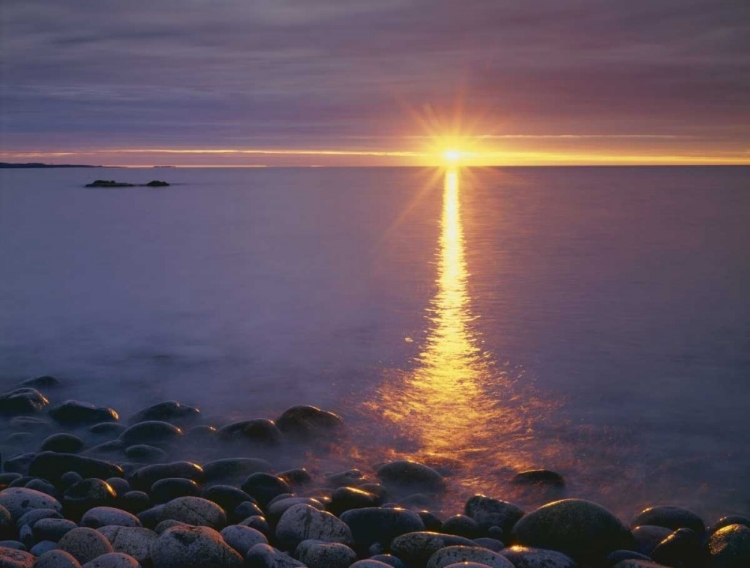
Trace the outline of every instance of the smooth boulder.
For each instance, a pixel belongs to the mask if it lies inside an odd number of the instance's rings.
[[[352,532],[345,522],[331,514],[317,509],[307,504],[298,504],[284,511],[276,527],[276,536],[279,541],[290,550],[294,550],[302,541],[311,539],[326,542],[336,542],[347,545],[353,544]]]
[[[206,526],[175,526],[162,533],[150,546],[150,555],[154,568],[205,568],[210,567],[233,568],[241,568],[243,564],[243,558],[223,540],[218,532]]]

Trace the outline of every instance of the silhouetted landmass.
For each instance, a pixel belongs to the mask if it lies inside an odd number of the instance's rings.
[[[55,164],[33,163],[12,163],[0,162],[0,168],[16,168],[20,169],[39,168],[97,168],[103,166],[93,165],[67,164]]]
[[[135,184],[123,182],[117,182],[113,180],[96,180],[93,182],[88,184],[84,187],[109,188],[134,187],[168,187],[171,185],[164,181],[154,180],[146,184]]]

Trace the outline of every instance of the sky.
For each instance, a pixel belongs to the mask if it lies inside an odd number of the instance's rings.
[[[1,0],[0,5],[0,161],[129,165],[431,165],[441,162],[445,149],[457,150],[461,162],[480,165],[675,164],[750,163],[750,2],[744,0],[171,0]]]

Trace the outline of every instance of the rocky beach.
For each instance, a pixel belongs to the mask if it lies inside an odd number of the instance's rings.
[[[170,401],[154,404],[125,419],[113,408],[72,400],[54,401],[61,381],[48,375],[23,382],[0,396],[3,459],[0,487],[0,566],[18,568],[190,568],[289,568],[306,566],[310,568],[577,568],[745,568],[750,565],[750,519],[736,514],[707,520],[684,508],[656,503],[631,519],[620,519],[599,504],[570,496],[527,511],[497,495],[475,495],[467,500],[463,510],[442,510],[441,499],[450,470],[400,459],[373,465],[369,470],[319,471],[316,454],[329,452],[348,427],[338,415],[312,406],[295,406],[276,416],[211,425],[197,408]],[[554,471],[537,470],[517,473],[514,482],[553,495],[566,481]]]

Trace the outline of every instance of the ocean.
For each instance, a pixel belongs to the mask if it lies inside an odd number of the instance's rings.
[[[45,169],[0,170],[0,386],[4,392],[23,379],[48,373],[65,381],[55,400],[73,398],[113,407],[124,417],[149,404],[172,398],[200,408],[209,424],[249,418],[275,418],[290,405],[311,404],[341,414],[348,428],[334,451],[294,457],[320,472],[357,467],[367,473],[378,462],[402,456],[434,465],[449,475],[448,503],[454,505],[477,491],[533,507],[550,497],[509,482],[514,472],[547,467],[566,477],[565,495],[593,499],[627,518],[644,505],[666,503],[686,506],[706,515],[750,512],[750,169],[741,167],[550,167],[536,168]],[[96,178],[142,183],[161,178],[173,184],[166,188],[83,188]]]

